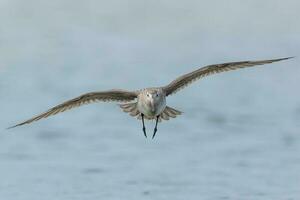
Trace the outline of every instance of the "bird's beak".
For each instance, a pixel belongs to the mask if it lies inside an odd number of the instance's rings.
[[[150,101],[151,111],[154,112],[155,112],[155,108],[154,101],[152,100]]]

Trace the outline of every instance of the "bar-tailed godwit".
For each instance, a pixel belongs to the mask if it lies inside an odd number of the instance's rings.
[[[166,105],[166,97],[173,94],[182,89],[191,83],[199,79],[212,74],[224,72],[237,69],[272,63],[293,58],[291,57],[287,57],[283,58],[267,60],[249,61],[233,62],[209,65],[183,75],[179,77],[167,85],[162,87],[147,88],[135,91],[129,91],[116,89],[105,91],[87,93],[58,105],[52,108],[47,111],[32,118],[9,128],[12,128],[33,122],[65,111],[81,105],[99,101],[106,102],[110,101],[121,102],[123,103],[118,105],[123,109],[123,111],[128,113],[132,116],[142,120],[143,130],[145,137],[147,137],[144,119],[149,119],[147,120],[155,119],[156,121],[152,138],[154,138],[157,131],[157,126],[158,122],[172,118],[174,118],[178,115],[182,114],[182,112]]]

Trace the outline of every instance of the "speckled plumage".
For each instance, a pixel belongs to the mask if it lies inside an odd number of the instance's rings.
[[[87,93],[58,105],[41,114],[9,128],[12,128],[33,122],[65,111],[81,105],[99,101],[106,102],[108,101],[123,102],[120,106],[123,110],[125,112],[129,113],[130,115],[139,119],[155,119],[158,121],[165,120],[169,120],[170,118],[174,118],[182,113],[182,112],[167,106],[166,101],[166,97],[175,93],[197,80],[206,76],[227,71],[259,65],[262,65],[280,61],[289,59],[293,57],[286,57],[288,58],[283,58],[268,60],[250,61],[234,62],[210,65],[203,67],[179,77],[164,87],[148,88],[135,91],[129,91],[116,89],[100,92],[95,92]],[[154,135],[156,134],[157,122],[156,124]],[[146,137],[146,133],[144,129],[144,133]]]

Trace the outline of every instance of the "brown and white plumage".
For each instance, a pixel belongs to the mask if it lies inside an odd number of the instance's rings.
[[[291,57],[268,60],[248,61],[234,62],[210,65],[203,67],[179,77],[164,87],[148,88],[136,91],[114,90],[87,93],[58,105],[41,114],[9,128],[12,128],[33,122],[65,111],[81,105],[99,101],[106,102],[108,101],[123,102],[120,106],[123,111],[128,113],[132,116],[143,120],[143,129],[145,137],[146,133],[144,123],[144,119],[156,119],[156,123],[153,136],[154,137],[157,130],[157,122],[163,120],[168,120],[182,114],[182,112],[170,107],[166,105],[166,97],[175,93],[195,81],[206,76],[227,71],[267,64],[293,58]]]
[[[97,92],[93,92],[84,94],[78,97],[65,102],[54,107],[43,113],[36,116],[32,118],[9,128],[12,128],[33,122],[59,113],[86,104],[99,101],[108,102],[108,101],[125,102],[131,101],[137,98],[137,93],[123,90],[109,90],[111,91]]]
[[[293,57],[287,57],[285,58],[273,59],[269,60],[247,61],[233,62],[218,64],[209,65],[201,68],[179,77],[163,88],[163,89],[166,93],[167,96],[175,93],[181,89],[182,89],[192,83],[192,82],[204,77],[207,76],[218,73],[244,68],[267,64],[280,61],[285,60],[292,58]]]

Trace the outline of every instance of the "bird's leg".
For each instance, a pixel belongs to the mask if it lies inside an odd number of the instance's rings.
[[[143,127],[144,136],[147,138],[146,130],[144,122],[144,115],[142,112],[141,114]]]
[[[159,117],[159,114],[156,118],[156,122],[153,135],[152,138],[153,140],[155,136],[157,131],[157,127],[160,115]]]

